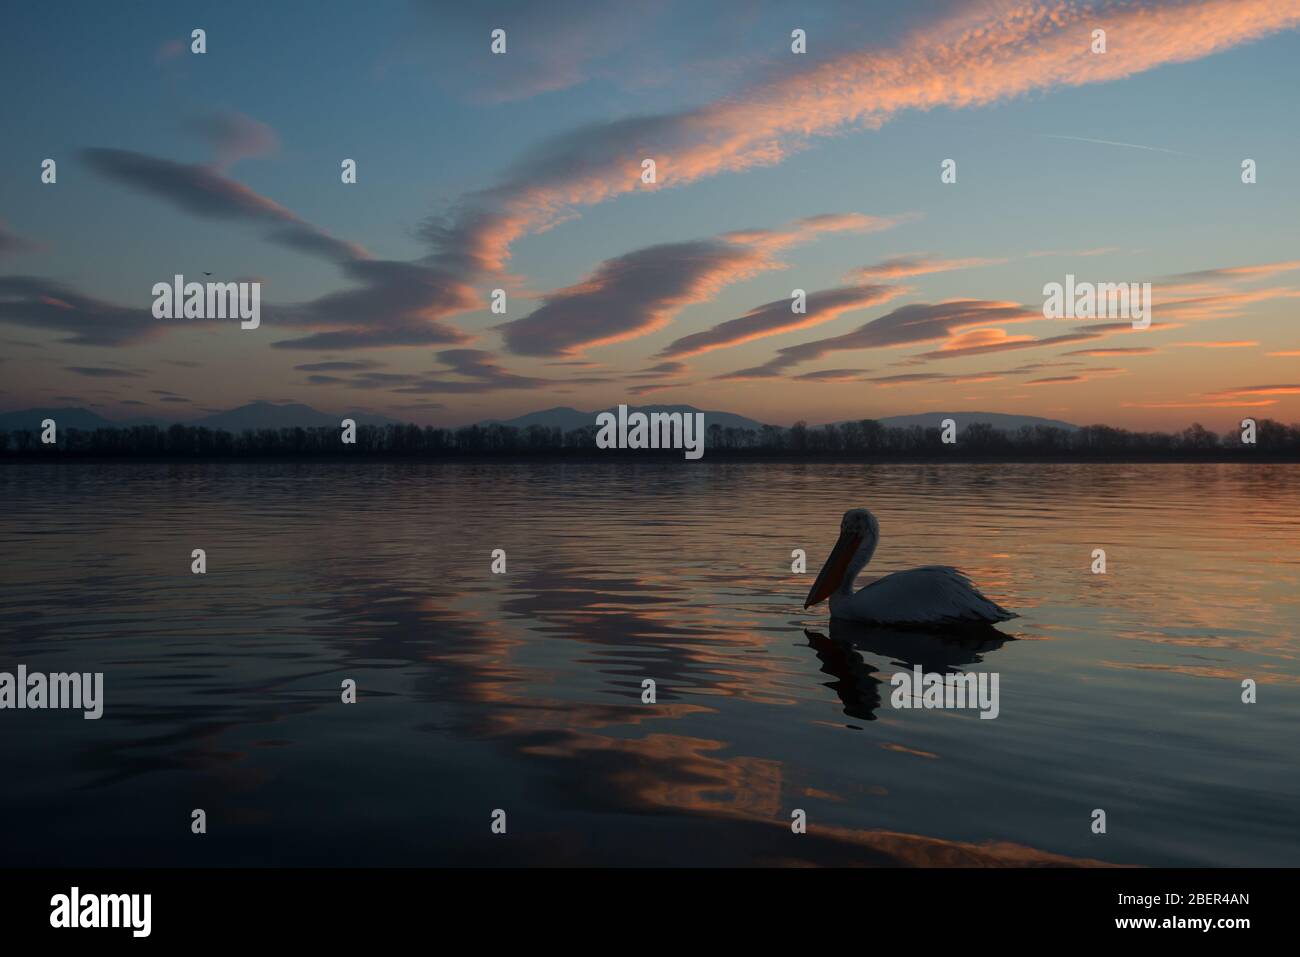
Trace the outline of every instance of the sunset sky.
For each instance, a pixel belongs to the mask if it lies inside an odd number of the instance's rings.
[[[758,2],[548,3],[176,3],[13,5],[0,38],[5,81],[0,186],[0,410],[78,404],[115,419],[147,415],[184,420],[260,398],[451,425],[552,407],[682,402],[786,425],[939,410],[998,411],[1139,428],[1230,427],[1243,415],[1300,421],[1300,0],[1191,0],[1132,3],[996,2]],[[153,318],[151,287],[180,273],[188,280],[262,282],[262,324]],[[1043,319],[1044,283],[1078,281],[1152,283],[1154,323],[1140,332],[1124,321]],[[492,289],[507,290],[507,315],[489,312]],[[507,53],[490,53],[490,32],[506,29]],[[793,289],[808,291],[807,314],[790,312]],[[206,30],[207,53],[190,52],[192,29]],[[791,53],[793,29],[807,31],[807,54]],[[356,159],[357,183],[341,183],[340,163]],[[41,183],[43,159],[57,160],[57,183]],[[1258,183],[1242,184],[1241,162],[1255,160]],[[658,183],[642,184],[644,158],[655,159]],[[940,182],[943,160],[956,161],[957,183]],[[1091,52],[1096,28],[1106,30],[1106,53]]]

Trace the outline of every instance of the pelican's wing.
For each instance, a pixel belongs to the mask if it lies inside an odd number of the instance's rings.
[[[1019,617],[984,596],[963,573],[949,566],[924,566],[886,576],[864,587],[853,598],[853,608],[867,620],[898,623],[935,624],[952,624],[964,622],[997,622]]]

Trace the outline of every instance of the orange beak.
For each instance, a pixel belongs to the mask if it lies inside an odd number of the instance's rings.
[[[847,572],[848,567],[861,542],[861,536],[847,531],[842,531],[830,555],[822,568],[809,593],[804,606],[808,608],[826,599],[841,585]]]

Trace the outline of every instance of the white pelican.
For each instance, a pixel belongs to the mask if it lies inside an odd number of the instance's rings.
[[[840,536],[810,591],[804,607],[808,608],[829,597],[832,618],[884,624],[948,626],[997,622],[1019,617],[987,598],[957,569],[947,566],[926,566],[887,575],[853,592],[853,581],[871,559],[879,540],[879,525],[874,515],[865,508],[847,510],[842,519]]]

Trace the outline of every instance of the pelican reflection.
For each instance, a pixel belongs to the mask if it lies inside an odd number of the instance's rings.
[[[877,626],[840,619],[830,619],[828,636],[820,631],[805,629],[804,634],[817,656],[823,673],[836,679],[825,684],[839,696],[846,716],[861,720],[873,720],[882,700],[881,687],[889,681],[876,676],[920,666],[923,671],[944,674],[964,670],[964,666],[982,663],[985,655],[1016,639],[988,625],[980,625],[956,631],[947,628],[934,631]],[[876,662],[864,657],[864,652],[884,661]]]

